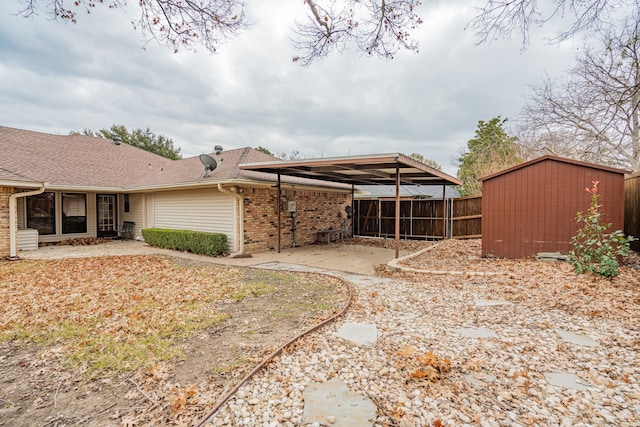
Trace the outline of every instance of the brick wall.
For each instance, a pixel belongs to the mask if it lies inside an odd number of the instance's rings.
[[[0,258],[10,257],[10,232],[9,209],[9,196],[13,193],[14,189],[10,187],[0,187]]]
[[[315,232],[324,229],[342,229],[346,218],[345,207],[351,204],[351,194],[316,191],[283,190],[281,194],[281,201],[285,204],[289,201],[296,201],[295,234],[295,246],[304,246],[315,242]],[[277,189],[246,188],[243,193],[244,203],[245,252],[249,253],[277,248]],[[291,215],[286,209],[281,212],[281,248],[287,248],[294,246]],[[347,223],[350,230],[351,221]]]

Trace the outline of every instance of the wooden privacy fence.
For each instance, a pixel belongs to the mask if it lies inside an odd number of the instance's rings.
[[[635,173],[632,175],[625,177],[624,186],[624,193],[625,197],[624,204],[624,234],[636,237],[640,237],[640,173]],[[631,243],[631,249],[637,252],[640,252],[640,239]]]
[[[449,199],[451,205],[450,216],[451,229],[449,237],[460,238],[480,238],[482,234],[481,232],[482,208],[482,196],[473,196],[454,199]]]
[[[433,240],[447,238],[481,238],[481,197],[466,197],[455,199],[440,200],[424,199],[404,199],[400,201],[400,237],[404,239],[418,239]],[[354,234],[359,236],[374,237],[395,237],[395,200],[381,199],[360,199],[355,201]]]

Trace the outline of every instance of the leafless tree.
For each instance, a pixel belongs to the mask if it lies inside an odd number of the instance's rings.
[[[417,51],[417,44],[412,36],[413,31],[423,22],[415,12],[420,3],[416,0],[303,0],[308,10],[307,22],[297,24],[295,45],[302,53],[293,60],[307,66],[315,60],[323,58],[333,50],[342,51],[348,43],[353,43],[359,52],[391,59],[401,49]],[[202,46],[212,53],[216,52],[221,44],[236,36],[250,25],[245,14],[245,2],[238,0],[138,0],[140,16],[131,23],[150,39],[171,46],[176,50],[191,49]],[[127,0],[48,0],[47,5],[41,7],[38,0],[16,0],[23,5],[20,13],[27,17],[38,13],[41,9],[55,18],[75,23],[82,12],[90,13],[95,7],[127,8]]]
[[[249,26],[244,11],[244,3],[237,0],[138,0],[140,16],[132,21],[133,26],[140,29],[143,34],[161,44],[172,46],[174,50],[189,49],[194,50],[198,44],[214,54],[223,42],[238,35],[240,31]],[[44,7],[45,12],[57,19],[76,23],[80,13],[89,13],[97,7],[106,7],[113,9],[127,7],[127,0],[49,0],[48,5]],[[37,0],[19,0],[24,6],[20,13],[27,17],[37,14],[40,8]]]
[[[350,0],[342,1],[334,0],[318,1],[304,0],[310,10],[306,23],[298,23],[296,33],[298,37],[294,41],[294,45],[304,53],[293,59],[307,65],[317,59],[326,57],[332,49],[342,52],[349,42],[355,42],[358,52],[390,59],[401,49],[417,51],[419,46],[412,36],[413,31],[423,22],[415,11],[421,2],[414,0]]]
[[[520,141],[525,141],[530,154],[547,153],[561,155],[589,161],[640,170],[640,26],[637,19],[630,19],[621,31],[616,32],[610,31],[602,35],[601,46],[587,48],[579,55],[576,66],[572,68],[567,79],[563,81],[554,81],[548,78],[543,81],[541,86],[533,87],[533,94],[522,111]]]
[[[509,38],[515,34],[521,35],[523,46],[528,46],[531,28],[541,27],[553,21],[563,21],[564,25],[551,40],[557,42],[563,41],[581,33],[587,38],[600,33],[619,24],[626,16],[636,16],[639,8],[638,0],[492,0],[487,0],[483,7],[479,8],[476,17],[470,22],[470,26],[480,38],[480,42],[484,42],[499,38]]]
[[[296,25],[294,44],[301,52],[293,60],[306,65],[323,58],[333,51],[341,52],[352,43],[359,53],[391,59],[400,50],[418,51],[418,44],[412,34],[423,22],[417,11],[420,0],[302,0],[308,11],[306,20]],[[554,37],[557,42],[582,32],[587,36],[600,33],[620,22],[620,18],[638,13],[639,0],[486,0],[469,26],[477,33],[481,42],[520,33],[524,47],[528,44],[531,28],[545,25],[558,17],[568,24]],[[250,26],[245,13],[246,3],[242,0],[137,0],[141,14],[131,23],[150,39],[171,46],[176,50],[191,49],[202,46],[211,52],[216,52],[220,45]],[[81,12],[91,12],[95,7],[127,8],[127,0],[46,0],[46,5],[40,6],[45,0],[14,0],[22,4],[21,15],[30,16],[41,10],[57,19],[75,22]]]
[[[293,149],[290,154],[285,153],[287,152],[282,151],[275,154],[273,155],[276,157],[283,160],[288,161],[299,160],[303,158],[302,154],[297,150]]]

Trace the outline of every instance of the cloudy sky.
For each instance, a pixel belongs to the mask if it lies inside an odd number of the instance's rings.
[[[170,137],[185,157],[208,153],[219,143],[226,149],[264,146],[276,154],[297,151],[305,158],[398,152],[421,154],[441,164],[446,172],[456,175],[454,159],[473,136],[479,120],[488,120],[498,115],[515,120],[533,83],[537,84],[545,75],[560,76],[573,62],[576,48],[569,43],[559,47],[544,44],[542,32],[534,36],[532,45],[523,53],[518,39],[477,46],[473,33],[463,28],[474,14],[473,1],[425,1],[420,10],[425,21],[418,35],[421,46],[419,54],[404,52],[391,61],[345,52],[304,68],[290,60],[296,53],[290,39],[295,18],[302,19],[306,10],[302,0],[265,0],[248,2],[247,11],[254,26],[212,55],[204,51],[173,53],[172,49],[144,42],[142,35],[131,28],[130,19],[137,12],[97,8],[90,16],[80,15],[77,25],[52,21],[44,12],[32,19],[14,15],[20,6],[18,0],[4,0],[0,8],[0,125],[65,135],[73,130],[109,128],[113,124],[123,124],[129,129],[149,127],[153,132]]]

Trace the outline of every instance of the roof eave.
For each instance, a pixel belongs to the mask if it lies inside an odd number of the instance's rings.
[[[550,155],[545,155],[519,164],[484,177],[479,178],[478,181],[483,182],[511,172],[543,161],[549,160],[591,168],[615,173],[619,173],[623,175],[632,173],[630,171],[616,168],[582,161]]]
[[[106,193],[115,193],[122,192],[125,190],[121,187],[107,187],[85,186],[63,185],[48,185],[45,189],[52,191],[64,191],[83,192]]]
[[[237,179],[216,180],[191,182],[175,184],[166,184],[150,186],[130,187],[120,190],[133,193],[141,193],[151,191],[164,191],[179,190],[193,188],[198,188],[217,187],[218,184],[225,185],[246,186],[256,188],[272,188],[278,184],[274,181],[264,181]],[[343,192],[350,192],[352,189],[315,185],[301,184],[295,183],[281,182],[282,187],[308,190],[315,191],[322,189],[326,191]]]
[[[39,181],[28,181],[6,180],[0,180],[0,187],[4,187],[25,188],[39,188],[46,185],[46,183]]]

